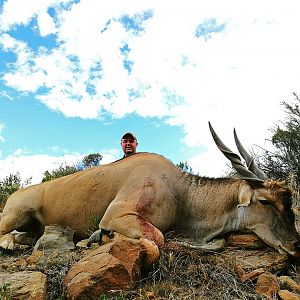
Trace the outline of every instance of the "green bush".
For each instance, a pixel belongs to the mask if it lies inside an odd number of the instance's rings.
[[[69,175],[88,168],[92,167],[97,166],[101,163],[102,157],[102,155],[98,153],[94,153],[84,156],[83,160],[74,165],[61,164],[58,168],[50,172],[48,170],[43,173],[43,177],[42,182],[43,182],[59,178],[64,176]]]
[[[31,178],[26,179],[23,183],[20,177],[20,175],[18,172],[15,174],[10,174],[1,180],[0,181],[0,207],[2,208],[6,202],[7,198],[12,194],[21,188],[31,183]]]

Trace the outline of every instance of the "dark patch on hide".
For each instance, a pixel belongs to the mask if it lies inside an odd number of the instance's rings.
[[[138,216],[139,223],[141,231],[142,231],[143,237],[154,242],[156,245],[160,245],[161,247],[161,238],[160,231],[145,218],[141,216]]]
[[[144,183],[140,191],[139,198],[136,208],[137,211],[141,216],[146,217],[149,213],[150,212],[152,203],[155,201],[156,193],[156,184],[155,180],[150,177],[146,177],[144,181]]]

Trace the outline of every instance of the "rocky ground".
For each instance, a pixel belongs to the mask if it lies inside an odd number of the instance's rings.
[[[101,247],[95,245],[90,249],[85,248],[83,243],[75,248],[72,242],[72,232],[58,227],[47,227],[45,234],[35,247],[19,246],[15,252],[2,252],[0,259],[0,299],[104,299],[211,299],[282,299],[287,300],[300,299],[300,269],[298,262],[285,255],[267,247],[254,234],[232,234],[227,237],[225,250],[218,252],[206,252],[188,248],[179,243],[176,237],[168,237],[159,261],[148,270],[141,269],[144,251],[140,244],[132,241],[113,242]],[[115,288],[111,289],[112,284]]]

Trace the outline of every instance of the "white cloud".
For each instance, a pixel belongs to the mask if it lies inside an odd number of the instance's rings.
[[[100,152],[103,157],[101,162],[101,166],[103,164],[107,164],[119,159],[121,157],[120,152],[119,150],[115,149],[104,149]]]
[[[22,149],[20,148],[16,150],[13,152],[13,155],[17,155],[18,156],[22,154],[24,154],[25,151]]]
[[[69,117],[98,118],[104,110],[119,118],[132,112],[145,116],[167,117],[168,124],[181,125],[186,133],[185,142],[191,146],[206,145],[208,150],[205,154],[189,159],[195,165],[203,166],[214,149],[206,121],[211,121],[224,140],[231,143],[233,126],[237,128],[241,139],[246,139],[247,145],[258,144],[264,145],[270,127],[282,117],[280,102],[292,96],[292,92],[298,92],[300,72],[300,43],[298,38],[300,23],[298,16],[299,6],[297,1],[276,2],[272,1],[205,1],[125,1],[117,0],[108,2],[83,0],[64,9],[62,4],[70,1],[28,1],[20,7],[22,1],[10,0],[5,2],[1,17],[2,31],[19,24],[27,24],[36,16],[41,37],[55,32],[60,45],[50,50],[42,48],[35,52],[24,42],[18,41],[6,34],[2,34],[0,42],[6,50],[16,53],[18,58],[14,69],[6,73],[3,78],[7,84],[19,90],[36,92],[41,86],[48,90],[36,97],[51,109],[60,111]],[[219,32],[209,32],[206,37],[195,37],[196,28],[201,24],[209,24],[208,19],[224,29]],[[131,23],[131,29],[119,20],[124,14],[131,18],[135,15],[141,32],[135,34]],[[48,7],[54,7],[56,11],[55,21],[48,13]],[[125,58],[132,64],[130,72],[123,66]],[[125,57],[120,50],[125,44],[130,50]],[[150,17],[141,22],[141,14],[150,11]]]
[[[1,91],[0,92],[0,97],[1,97],[5,98],[9,100],[13,100],[13,98],[7,91],[3,90]]]
[[[0,178],[4,178],[5,176],[19,172],[22,179],[30,178],[32,175],[32,184],[41,182],[43,177],[43,173],[47,170],[51,171],[56,168],[62,163],[71,164],[77,162],[79,158],[75,155],[71,155],[62,157],[55,157],[47,155],[37,155],[29,156],[16,153],[16,154],[8,156],[4,160],[0,160]]]
[[[22,180],[32,177],[31,184],[40,183],[43,177],[43,173],[47,170],[51,172],[53,170],[59,167],[61,164],[66,165],[70,165],[77,164],[87,154],[66,154],[63,156],[39,155],[26,155],[22,149],[18,149],[11,155],[0,161],[0,180],[10,174],[14,174],[19,172]],[[109,163],[115,160],[119,157],[119,151],[111,149],[107,149],[102,151],[103,158],[101,164]]]
[[[43,37],[56,32],[55,24],[52,18],[46,11],[42,11],[42,12],[38,14],[37,21],[39,29],[40,35]]]

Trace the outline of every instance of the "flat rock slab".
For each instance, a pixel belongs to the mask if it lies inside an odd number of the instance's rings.
[[[226,243],[228,247],[231,247],[243,249],[259,249],[268,247],[257,235],[253,233],[243,232],[234,232],[229,235],[226,239]]]
[[[235,266],[237,265],[243,268],[247,272],[262,268],[266,271],[271,271],[273,272],[282,271],[286,269],[288,265],[288,254],[281,254],[278,252],[271,249],[260,250],[238,250],[236,249],[232,250],[228,249],[222,253],[215,259],[224,259],[228,262],[229,261]]]
[[[1,292],[0,299],[11,299],[26,300],[30,299],[41,300],[46,300],[46,275],[40,272],[34,271],[33,272],[29,271],[23,271],[25,272],[7,273],[0,273],[0,282]]]

